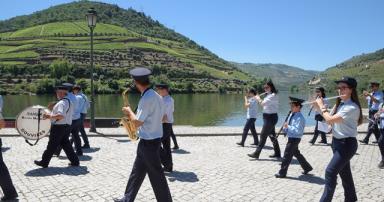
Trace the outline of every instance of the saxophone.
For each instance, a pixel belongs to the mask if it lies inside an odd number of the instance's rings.
[[[137,129],[133,122],[134,121],[131,121],[129,117],[125,115],[125,116],[121,118],[120,123],[120,125],[124,127],[126,130],[128,134],[128,137],[132,140],[137,140],[138,138],[137,133]],[[126,89],[122,94],[124,106],[127,107],[129,106],[128,95],[128,93],[129,89]]]

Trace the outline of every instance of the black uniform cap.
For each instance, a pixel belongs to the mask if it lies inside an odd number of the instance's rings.
[[[290,95],[289,100],[290,98],[290,103],[294,103],[297,104],[302,105],[303,102],[305,102],[305,100],[299,98],[291,97]]]
[[[163,89],[169,89],[169,85],[167,84],[158,84],[157,83],[156,88]]]
[[[62,87],[63,86],[67,88],[67,90],[71,90],[72,89],[74,85],[70,83],[62,83]]]
[[[59,85],[61,86],[57,86],[56,85],[55,90],[64,90],[68,91],[68,87],[63,85]]]
[[[357,82],[354,78],[350,77],[343,77],[339,80],[335,81],[335,83],[346,83],[349,87],[354,88],[358,87],[357,86]]]
[[[380,82],[379,82],[375,80],[373,81],[371,81],[370,84],[373,85],[380,85]]]
[[[139,81],[143,81],[148,80],[150,75],[151,75],[151,71],[149,69],[141,67],[137,67],[139,68],[135,68],[129,71],[129,73],[132,77],[135,80]]]

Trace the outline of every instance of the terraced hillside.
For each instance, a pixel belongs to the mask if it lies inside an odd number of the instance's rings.
[[[381,49],[372,53],[364,54],[352,57],[352,58],[341,63],[333,67],[328,68],[327,70],[323,72],[317,77],[311,81],[311,83],[320,84],[329,87],[331,90],[335,86],[333,81],[344,76],[351,76],[357,78],[359,85],[359,90],[367,89],[370,81],[375,80],[381,82],[382,86],[384,86],[384,49]]]
[[[17,17],[4,21],[0,21],[0,91],[11,93],[29,92],[36,93],[42,93],[49,92],[50,85],[67,80],[75,80],[88,86],[90,55],[89,29],[82,14],[81,19],[76,19],[77,13],[84,14],[90,7],[94,7],[99,13],[99,22],[95,28],[94,46],[95,52],[94,58],[98,81],[96,90],[100,93],[113,93],[120,92],[130,81],[127,70],[137,66],[144,66],[152,68],[154,72],[155,82],[169,82],[175,91],[186,92],[216,92],[220,89],[226,91],[240,91],[243,87],[243,82],[252,79],[232,65],[191,40],[167,28],[146,16],[131,9],[125,10],[113,5],[95,2],[81,1],[68,4],[59,5],[30,15]],[[56,66],[66,66],[67,72],[59,75],[55,74]],[[66,11],[71,11],[72,18],[68,19]],[[155,29],[159,33],[153,33]]]

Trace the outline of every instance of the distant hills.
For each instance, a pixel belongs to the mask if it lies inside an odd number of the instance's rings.
[[[318,83],[318,85],[323,85],[332,90],[334,89],[335,85],[333,81],[342,77],[343,76],[350,76],[355,77],[358,81],[358,86],[359,90],[367,89],[370,81],[374,81],[373,80],[381,82],[382,86],[384,86],[384,49],[380,49],[372,53],[362,54],[351,58],[335,66],[329,68],[310,81],[310,83]]]
[[[245,72],[257,78],[271,78],[276,84],[280,89],[287,90],[293,88],[297,88],[305,82],[311,79],[320,72],[305,70],[300,68],[282,64],[273,64],[269,63],[265,64],[241,63],[232,62],[236,67]]]
[[[85,21],[85,15],[89,8],[94,7],[98,14],[98,23],[95,30],[94,44],[95,52],[96,77],[96,93],[116,93],[127,87],[130,82],[128,70],[139,65],[152,68],[156,82],[169,82],[175,92],[209,92],[228,91],[238,91],[244,88],[243,82],[251,80],[251,77],[239,70],[232,64],[220,58],[205,48],[184,36],[166,27],[159,22],[150,18],[143,13],[130,9],[124,9],[114,5],[99,2],[79,1],[55,6],[29,15],[19,16],[0,22],[0,91],[8,93],[49,93],[53,84],[65,81],[74,81],[83,83],[85,87],[89,86],[89,65],[90,61],[89,50],[90,46],[89,37],[89,29]],[[62,68],[64,73],[57,74],[57,68]]]

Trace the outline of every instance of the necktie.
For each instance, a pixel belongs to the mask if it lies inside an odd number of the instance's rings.
[[[290,119],[289,117],[288,125],[290,125],[293,118],[295,114],[296,113],[292,113]]]

